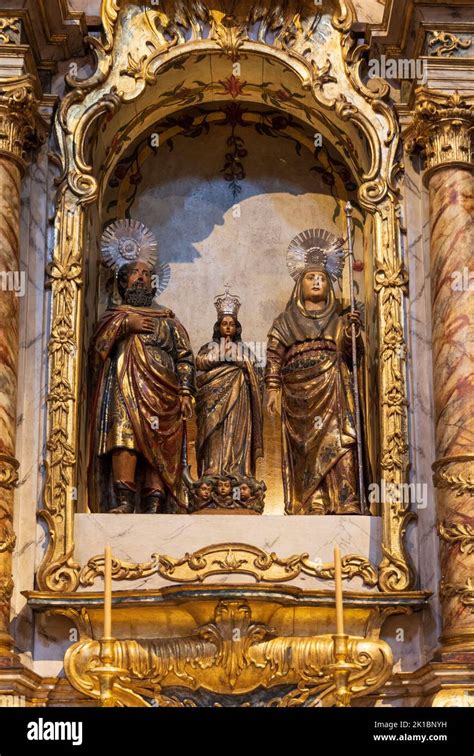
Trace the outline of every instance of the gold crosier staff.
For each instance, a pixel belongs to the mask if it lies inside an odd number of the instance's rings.
[[[361,508],[362,515],[366,513],[366,506],[363,463],[362,428],[361,422],[360,399],[357,360],[357,336],[355,323],[351,322],[352,360],[353,369],[352,373],[354,394],[357,445],[358,477]],[[347,256],[349,260],[349,276],[351,316],[356,312],[356,305],[354,287],[354,277],[353,272],[354,260],[353,241],[352,218],[353,207],[350,202],[347,202],[345,209],[347,229],[347,235],[348,251]]]

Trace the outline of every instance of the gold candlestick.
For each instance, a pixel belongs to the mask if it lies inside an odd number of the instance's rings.
[[[335,583],[336,625],[336,632],[333,636],[334,662],[324,667],[322,671],[333,678],[335,685],[335,692],[334,692],[336,707],[349,707],[351,702],[351,693],[349,685],[350,676],[353,671],[360,669],[360,665],[348,660],[349,652],[349,636],[344,633],[343,599],[342,576],[342,566],[339,546],[337,544],[334,549]]]
[[[118,679],[127,676],[127,670],[116,666],[115,662],[115,649],[117,641],[113,638],[102,638],[100,641],[100,663],[93,668],[94,675],[99,679],[100,693],[100,703],[101,707],[114,707],[116,704],[116,697],[114,693],[114,687]]]
[[[119,668],[114,664],[116,640],[112,636],[112,556],[111,547],[106,545],[104,555],[104,612],[103,637],[100,642],[100,664],[94,667],[94,674],[99,678],[101,707],[114,707],[116,702],[114,694],[114,686],[117,679],[126,675],[126,670]]]

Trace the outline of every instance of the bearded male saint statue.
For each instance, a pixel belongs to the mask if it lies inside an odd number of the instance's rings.
[[[123,303],[109,306],[99,322],[90,348],[95,380],[90,417],[88,480],[90,509],[129,514],[136,510],[137,477],[141,477],[141,512],[150,514],[179,511],[182,504],[182,454],[185,421],[192,417],[195,388],[195,372],[194,359],[187,332],[170,309],[155,304],[154,273],[157,261],[157,245],[152,234],[138,221],[118,221],[107,228],[102,239],[102,261],[117,271],[117,289]]]
[[[289,247],[287,261],[290,272],[296,283],[285,311],[276,318],[268,335],[267,358],[265,381],[268,393],[267,407],[271,416],[275,415],[281,397],[282,467],[286,514],[361,514],[357,469],[357,442],[354,392],[351,379],[351,323],[356,324],[358,352],[362,357],[363,343],[360,335],[361,319],[358,311],[347,315],[335,295],[333,282],[342,277],[344,262],[343,241],[326,231],[310,229],[296,237]]]

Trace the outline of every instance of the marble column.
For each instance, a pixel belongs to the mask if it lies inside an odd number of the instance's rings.
[[[19,257],[20,189],[27,151],[37,143],[44,131],[44,125],[38,113],[32,77],[27,75],[17,79],[0,80],[0,668],[16,665],[18,661],[13,649],[13,641],[9,633],[10,617],[10,602],[13,588],[12,569],[12,556],[15,546],[15,536],[13,530],[13,512],[14,490],[18,477],[19,464],[15,457],[18,345],[18,321],[19,301],[26,288],[25,273],[20,271]]]
[[[411,136],[412,142],[422,146],[426,156],[426,171],[424,179],[429,191],[431,236],[430,240],[433,340],[433,374],[435,401],[435,424],[436,460],[433,465],[434,483],[437,489],[438,529],[440,540],[441,579],[440,594],[443,627],[440,652],[443,661],[458,662],[474,661],[474,262],[474,168],[472,146],[474,123],[474,97],[430,91],[423,88],[418,91]]]

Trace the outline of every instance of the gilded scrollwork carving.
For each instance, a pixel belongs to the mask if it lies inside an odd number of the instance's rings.
[[[4,453],[0,453],[0,487],[8,489],[12,489],[18,484],[18,474],[19,462],[13,457]]]
[[[16,542],[16,538],[15,534],[7,532],[3,530],[1,535],[0,542],[0,553],[8,551],[13,552],[15,548]]]
[[[241,49],[247,36],[247,23],[240,23],[233,19],[219,19],[216,13],[213,13],[211,25],[212,27],[212,36],[225,54],[234,62],[239,60]]]
[[[107,691],[108,705],[148,707],[158,705],[175,706],[195,705],[186,693],[177,696],[173,689],[179,687],[193,692],[204,689],[214,696],[214,705],[222,705],[220,697],[249,693],[258,689],[268,689],[267,706],[287,707],[294,706],[331,706],[337,703],[337,691],[331,669],[334,659],[334,637],[330,635],[301,637],[295,636],[278,636],[266,623],[254,621],[250,605],[245,601],[225,600],[217,603],[212,621],[198,627],[188,637],[100,641],[83,638],[66,651],[64,666],[68,681],[83,694],[98,701],[102,701],[103,691],[101,678],[105,673],[114,677],[112,688]],[[352,670],[348,682],[348,692],[351,697],[364,695],[381,687],[391,674],[393,661],[389,646],[383,641],[350,636],[347,640],[347,655],[351,662]],[[283,695],[271,695],[272,688],[291,687],[290,692]],[[108,670],[103,662],[105,647],[107,652]]]
[[[16,538],[13,528],[12,499],[12,494],[6,494],[5,499],[0,502],[0,554],[9,552],[11,554],[15,550]],[[18,482],[18,469],[19,465],[18,460],[8,454],[0,454],[0,488],[13,492],[13,490]]]
[[[102,0],[101,9],[101,17],[105,35],[105,46],[107,51],[111,51],[113,47],[115,22],[117,21],[120,5],[120,0]]]
[[[162,2],[159,10],[150,5],[146,16],[156,27],[160,34],[181,45],[186,42],[185,30],[191,32],[190,41],[204,39],[210,27],[210,37],[232,60],[236,60],[243,42],[249,39],[268,44],[270,33],[273,46],[287,49],[295,43],[310,36],[319,17],[314,3],[309,0],[297,11],[287,3],[275,2],[258,2],[254,0],[234,6],[230,13],[215,8],[204,0],[198,2],[187,0],[171,3]],[[102,7],[102,20],[105,32],[105,51],[110,52],[113,47],[116,24],[121,6],[119,0],[104,0]],[[333,20],[334,27],[341,31],[347,30],[356,18],[351,0],[343,0],[336,11]]]
[[[358,44],[354,34],[348,33],[344,37],[342,46],[346,68],[350,79],[355,89],[363,94],[367,99],[374,100],[383,98],[389,93],[389,86],[383,79],[375,78],[371,79],[372,87],[365,86],[361,74],[361,69],[365,62],[362,54],[369,49],[369,45],[365,45]]]
[[[279,638],[261,645],[256,652],[261,650],[274,668],[281,669],[285,667],[285,658],[289,657],[296,668],[305,656],[308,661],[303,667],[302,679],[296,688],[282,696],[272,699],[269,705],[277,708],[300,707],[326,707],[336,705],[338,697],[333,680],[327,671],[331,664],[333,653],[332,636],[321,636],[317,638],[309,638],[293,639]],[[354,669],[349,677],[347,694],[351,698],[364,695],[372,690],[378,690],[390,676],[393,663],[391,651],[387,644],[383,641],[349,638],[348,655],[352,662]],[[293,662],[295,656],[297,661]]]
[[[397,606],[379,607],[377,611],[372,614],[368,621],[365,633],[367,638],[378,639],[385,621],[388,617],[396,615],[403,615],[407,616],[413,614],[413,607],[399,605]]]
[[[196,703],[190,699],[180,699],[176,696],[172,696],[159,693],[155,691],[154,697],[155,705],[161,708],[193,708],[198,707]]]
[[[449,524],[445,522],[441,522],[438,526],[439,537],[449,544],[459,544],[460,552],[468,556],[474,554],[474,527],[467,523],[453,523]]]
[[[238,678],[246,667],[251,664],[250,648],[273,634],[272,629],[262,623],[254,623],[249,605],[242,601],[220,601],[216,609],[215,621],[199,629],[197,634],[201,638],[215,645],[217,652],[216,656],[218,663],[222,666],[231,689],[235,688]]]
[[[443,470],[437,471],[433,477],[433,483],[436,488],[445,488],[455,490],[458,497],[466,494],[473,495],[474,493],[474,478],[465,476],[462,473],[458,474],[448,474],[446,471]]]
[[[156,65],[159,65],[160,58],[176,44],[176,40],[174,39],[156,48],[149,54],[141,56],[139,60],[135,60],[132,55],[128,52],[127,61],[127,67],[121,71],[122,75],[131,77],[136,81],[142,81],[147,84],[155,84],[157,80],[157,76]]]
[[[79,609],[71,607],[58,607],[47,610],[46,614],[54,616],[54,615],[63,616],[72,620],[78,633],[79,640],[87,639],[92,637],[92,626],[89,614],[86,608],[83,607]]]
[[[338,7],[336,7],[332,20],[333,25],[339,32],[348,32],[357,20],[357,16],[355,10],[352,0],[339,0]]]
[[[20,44],[21,38],[21,19],[18,17],[7,17],[5,16],[0,18],[0,45],[16,44]]]
[[[14,551],[16,543],[16,537],[13,530],[12,495],[13,489],[16,485],[18,480],[18,468],[19,464],[15,458],[5,454],[0,454],[0,487],[11,493],[5,495],[4,499],[0,501],[0,554],[10,555]],[[8,563],[5,574],[7,576],[11,568]]]
[[[457,497],[468,495],[474,495],[474,455],[458,455],[437,460],[432,466],[434,472],[433,479],[433,483],[436,488],[443,489],[448,489],[454,491]]]
[[[429,39],[428,46],[430,49],[430,55],[434,57],[452,57],[457,51],[470,48],[472,44],[472,40],[468,38],[463,38],[459,37],[453,33],[444,31],[430,31],[431,38]]]
[[[311,560],[308,554],[295,555],[285,559],[254,546],[236,543],[210,546],[193,553],[188,553],[178,559],[166,555],[152,554],[150,562],[138,563],[125,562],[114,557],[112,561],[112,579],[119,581],[142,579],[157,574],[171,582],[186,583],[201,582],[212,575],[233,574],[248,574],[258,582],[285,582],[293,580],[301,573],[325,580],[334,580],[334,565],[318,563]],[[374,587],[377,583],[377,570],[367,559],[358,555],[347,555],[342,558],[342,577],[348,580],[359,576],[367,586]],[[104,572],[104,555],[99,555],[90,559],[80,572],[80,585],[91,586]]]
[[[53,294],[53,316],[48,350],[50,362],[50,384],[47,399],[49,410],[49,433],[47,443],[46,480],[44,494],[44,508],[37,513],[46,523],[50,536],[46,553],[37,575],[38,584],[42,588],[52,590],[70,590],[77,587],[79,565],[74,562],[73,523],[72,495],[76,457],[71,440],[74,436],[75,420],[73,410],[75,398],[74,387],[77,383],[74,372],[77,349],[77,336],[74,320],[75,304],[77,307],[77,291],[82,287],[82,267],[80,258],[74,250],[71,225],[72,220],[67,210],[64,216],[65,202],[57,218],[57,223],[60,227],[60,238],[64,243],[65,249],[59,248],[47,268],[47,274]],[[62,228],[63,217],[67,228]]]
[[[14,585],[13,579],[9,576],[5,575],[0,575],[0,603],[8,603],[11,599],[13,593]]]
[[[346,74],[354,90],[361,94],[364,99],[370,104],[375,114],[381,116],[383,122],[387,127],[383,140],[383,145],[390,150],[390,158],[389,163],[393,162],[398,142],[398,125],[392,108],[384,101],[389,92],[389,85],[381,78],[372,78],[370,86],[365,85],[362,74],[362,69],[365,64],[364,53],[368,49],[367,45],[359,44],[351,30],[351,25],[345,25],[345,33],[341,41],[341,47]],[[369,128],[364,123],[363,128],[370,143],[372,159],[372,164],[365,176],[366,184],[360,188],[362,201],[369,209],[371,204],[381,202],[386,191],[385,187],[389,178],[380,179],[380,171],[382,156],[380,148],[380,133],[375,127]],[[357,122],[364,119],[363,115],[359,113],[357,108],[348,108],[346,103],[346,116],[350,113],[349,117]],[[375,194],[369,190],[374,182],[384,186]],[[352,7],[349,15],[354,19],[354,11]],[[339,104],[340,109],[344,112],[344,108]]]
[[[394,232],[399,222],[393,197],[388,196],[377,218],[380,243],[378,247],[377,265],[375,273],[375,290],[378,296],[378,303],[380,338],[380,383],[383,387],[381,429],[381,476],[387,484],[402,485],[406,479],[408,461],[406,380],[405,376],[406,344],[403,323],[403,297],[407,295],[408,275],[403,265]],[[405,537],[407,525],[417,517],[410,509],[409,501],[400,500],[384,502],[382,511],[384,532],[382,545],[383,557],[380,567],[379,586],[383,591],[406,590],[413,586],[414,570],[406,550]]]
[[[14,551],[16,543],[16,537],[14,533],[11,528],[11,523],[9,527],[2,525],[0,532],[0,553],[7,552],[7,551],[12,552]]]
[[[472,578],[467,578],[465,584],[455,584],[442,580],[440,585],[439,594],[442,601],[449,598],[458,598],[461,603],[466,607],[472,608],[474,612],[474,583]]]

